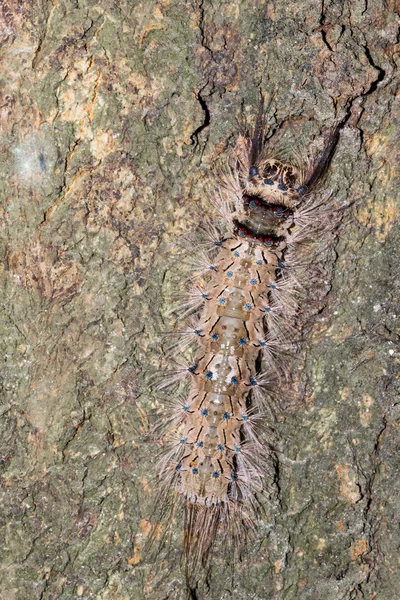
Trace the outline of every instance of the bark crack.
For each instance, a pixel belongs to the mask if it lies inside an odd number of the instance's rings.
[[[209,109],[207,103],[205,99],[202,95],[202,91],[207,87],[205,85],[197,94],[197,99],[203,111],[204,115],[204,119],[200,126],[190,135],[192,143],[195,147],[195,148],[199,145],[199,141],[198,137],[200,133],[210,125],[211,118]]]

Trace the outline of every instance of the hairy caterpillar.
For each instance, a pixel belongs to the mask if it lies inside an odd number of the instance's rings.
[[[260,424],[267,421],[268,409],[280,378],[287,376],[287,366],[280,353],[282,346],[288,345],[294,336],[293,318],[298,311],[302,281],[307,275],[307,248],[335,227],[334,211],[316,196],[315,191],[330,161],[337,143],[341,124],[334,129],[320,158],[303,170],[288,161],[268,153],[262,107],[253,135],[239,136],[230,171],[219,177],[215,201],[222,219],[208,227],[209,248],[200,257],[186,301],[179,308],[188,321],[176,346],[185,355],[193,348],[193,361],[180,360],[179,368],[163,379],[159,387],[177,386],[165,435],[169,449],[158,464],[161,508],[165,520],[170,520],[178,505],[184,508],[184,544],[187,583],[189,588],[194,585],[200,567],[206,567],[216,541],[221,538],[233,549],[239,545],[258,518],[258,495],[263,489],[271,448],[259,435]],[[171,503],[164,503],[169,495]]]

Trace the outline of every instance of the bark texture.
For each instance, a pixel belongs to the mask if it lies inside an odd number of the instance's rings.
[[[146,437],[152,412],[162,405],[151,385],[153,375],[163,368],[160,335],[172,285],[184,285],[184,276],[174,258],[177,241],[193,231],[201,218],[214,215],[205,183],[210,166],[236,136],[239,115],[254,115],[260,88],[273,93],[269,119],[288,143],[296,141],[296,148],[321,147],[323,131],[348,115],[327,183],[339,202],[354,202],[326,269],[327,293],[293,372],[298,402],[278,418],[282,452],[271,499],[254,548],[245,564],[237,564],[234,580],[223,565],[216,564],[208,588],[197,590],[197,597],[276,600],[397,600],[400,594],[399,547],[399,336],[399,170],[399,13],[394,0],[259,1],[109,0],[10,0],[1,4],[1,117],[2,258],[1,289],[3,371],[1,421],[1,600],[127,600],[183,598],[179,529],[167,560],[156,577],[143,556],[143,542],[150,530],[150,505],[155,493],[149,471],[157,449]]]

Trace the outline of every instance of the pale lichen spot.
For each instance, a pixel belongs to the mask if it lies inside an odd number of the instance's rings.
[[[139,478],[139,481],[142,485],[144,490],[147,495],[151,495],[152,491],[147,479],[144,475],[143,477]]]
[[[362,400],[360,407],[360,422],[363,427],[367,427],[370,425],[372,416],[371,409],[374,404],[374,400],[369,394],[365,393]]]
[[[33,131],[27,135],[13,148],[14,160],[14,172],[19,185],[26,189],[38,189],[42,190],[51,186],[51,179],[53,175],[56,159],[56,147],[50,133],[43,131]]]
[[[354,541],[351,547],[351,558],[352,560],[356,560],[359,556],[367,552],[368,548],[368,543],[366,539],[360,539]]]
[[[326,539],[322,538],[319,538],[318,541],[316,548],[321,551],[326,547]]]
[[[357,503],[361,498],[360,487],[356,480],[356,473],[351,469],[350,465],[344,464],[336,464],[336,472],[339,479],[340,485],[340,495],[348,502],[353,505]]]

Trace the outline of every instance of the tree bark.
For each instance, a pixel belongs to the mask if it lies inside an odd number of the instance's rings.
[[[152,383],[166,367],[161,342],[170,294],[186,286],[176,258],[179,243],[215,212],[206,183],[213,161],[226,153],[238,132],[238,119],[255,117],[260,88],[272,98],[268,118],[287,146],[303,155],[321,148],[323,133],[347,117],[326,185],[339,203],[352,203],[326,268],[327,295],[292,370],[298,400],[279,416],[280,458],[271,498],[250,557],[236,565],[233,579],[223,562],[215,564],[208,589],[198,589],[198,598],[305,600],[397,600],[400,596],[398,509],[400,493],[398,447],[399,286],[400,238],[397,222],[399,210],[399,11],[394,0],[260,1],[151,0],[147,2],[100,0],[11,1],[2,8],[2,116],[1,169],[3,198],[2,223],[3,400],[1,426],[2,496],[1,598],[5,600],[132,600],[184,597],[180,555],[179,522],[167,563],[160,565],[161,578],[146,563],[143,544],[151,526],[151,506],[155,492],[150,474],[158,446],[147,435],[155,413],[164,406]]]

